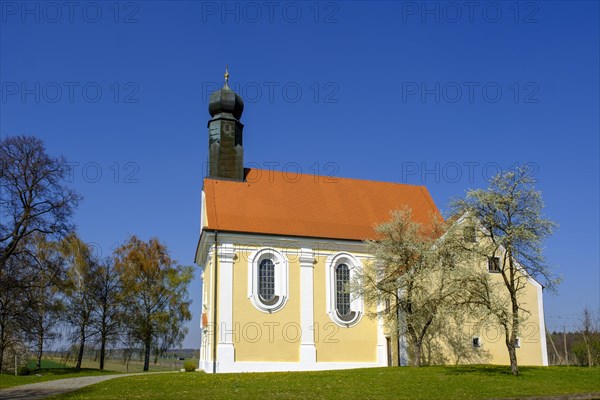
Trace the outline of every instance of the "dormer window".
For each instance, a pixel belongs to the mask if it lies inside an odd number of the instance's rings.
[[[488,260],[488,271],[493,273],[497,273],[501,272],[500,258],[498,257],[489,257]]]
[[[463,232],[464,236],[464,241],[468,243],[473,243],[477,242],[477,238],[475,226],[473,225],[469,225],[464,228]]]

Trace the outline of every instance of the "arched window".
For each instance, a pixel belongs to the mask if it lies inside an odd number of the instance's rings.
[[[342,263],[342,264],[337,265],[335,272],[336,290],[336,303],[335,307],[339,318],[345,320],[349,317],[351,317],[350,300],[350,294],[348,290],[348,286],[350,282],[350,271],[347,265]]]
[[[270,313],[278,310],[282,308],[287,300],[288,286],[288,263],[286,258],[279,252],[273,249],[266,248],[257,251],[252,254],[249,259],[248,272],[248,296],[254,306],[259,310]]]
[[[275,295],[275,266],[272,259],[266,258],[260,261],[258,272],[259,275],[258,280],[258,289],[259,297],[262,303],[266,305],[270,305],[275,304],[278,299]]]
[[[351,293],[349,289],[349,285],[355,273],[355,269],[360,265],[357,259],[351,255],[346,253],[341,253],[329,257],[326,262],[327,283],[328,287],[327,292],[327,303],[328,313],[333,321],[341,326],[348,327],[357,323],[362,315],[362,299]]]

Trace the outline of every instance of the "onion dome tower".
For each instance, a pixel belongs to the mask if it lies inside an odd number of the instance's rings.
[[[210,95],[209,112],[212,118],[208,121],[209,139],[209,166],[208,177],[244,181],[243,146],[242,142],[243,130],[243,124],[239,121],[243,112],[244,104],[242,99],[239,95],[229,88],[228,83],[229,73],[226,67],[224,86]]]

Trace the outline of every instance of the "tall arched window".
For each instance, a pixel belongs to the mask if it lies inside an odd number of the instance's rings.
[[[342,264],[337,265],[335,272],[336,290],[336,311],[339,317],[343,319],[349,315],[351,311],[350,308],[350,294],[348,290],[348,285],[350,281],[350,273],[349,269],[347,265],[342,263]]]
[[[349,287],[351,280],[355,273],[355,269],[360,265],[357,259],[348,253],[338,253],[337,255],[331,256],[327,259],[326,263],[327,283],[328,287],[327,294],[327,303],[328,313],[333,321],[341,326],[348,327],[357,323],[362,315],[362,299],[351,293]]]
[[[278,299],[275,295],[275,266],[272,259],[266,258],[260,261],[258,272],[259,275],[258,280],[258,289],[259,297],[262,303],[266,305],[271,305],[275,303]]]
[[[250,255],[248,274],[248,296],[254,306],[259,310],[270,313],[274,312],[282,308],[287,300],[288,292],[288,260],[278,251],[270,248],[266,248],[257,251]]]

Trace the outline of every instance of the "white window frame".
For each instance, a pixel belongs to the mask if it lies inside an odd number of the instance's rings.
[[[288,278],[289,272],[289,264],[287,258],[280,252],[272,248],[262,248],[252,253],[249,258],[248,263],[248,297],[255,308],[266,313],[273,313],[283,308],[288,299],[289,287],[289,282]],[[275,288],[274,293],[278,300],[272,304],[265,304],[261,299],[259,295],[259,268],[260,262],[269,257],[273,262],[274,266],[275,284]]]
[[[355,312],[354,318],[349,321],[345,321],[339,318],[336,308],[337,295],[336,280],[335,274],[337,265],[345,264],[349,267],[350,273],[350,282],[356,277],[357,272],[362,266],[359,260],[349,253],[341,252],[330,256],[326,260],[325,266],[326,280],[326,311],[332,321],[342,327],[350,327],[356,325],[361,319],[364,313],[364,306],[362,298],[351,294],[351,299],[350,308],[351,312]]]

